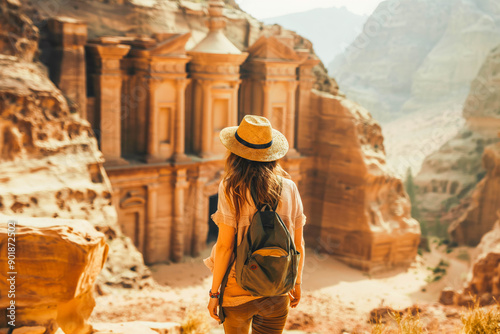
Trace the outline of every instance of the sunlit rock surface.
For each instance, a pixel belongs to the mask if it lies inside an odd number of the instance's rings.
[[[498,218],[492,230],[485,234],[477,247],[477,257],[474,261],[471,278],[467,286],[457,300],[466,300],[470,298],[469,293],[478,296],[483,304],[487,304],[493,302],[493,297],[497,299],[500,298],[500,209],[498,212]]]

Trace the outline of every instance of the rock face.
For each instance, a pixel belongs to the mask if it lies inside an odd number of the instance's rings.
[[[472,277],[468,285],[463,291],[462,296],[464,298],[468,296],[469,292],[480,297],[483,303],[491,302],[492,297],[496,297],[497,301],[500,296],[500,209],[497,214],[499,219],[495,224],[493,229],[483,236],[480,243],[477,248],[478,256],[474,263],[472,271]]]
[[[486,176],[478,183],[471,197],[471,201],[464,214],[458,219],[452,223],[449,229],[450,234],[453,240],[460,244],[464,244],[474,246],[478,244],[483,236],[492,229],[496,216],[496,212],[500,206],[500,143],[488,146],[485,150],[483,156],[483,165],[487,172]]]
[[[80,219],[85,219],[107,235],[110,248],[110,257],[99,279],[100,283],[120,284],[125,281],[129,284],[142,281],[143,276],[149,276],[149,272],[143,263],[142,256],[134,247],[130,240],[123,236],[117,223],[117,215],[112,203],[112,190],[107,176],[102,166],[103,160],[89,123],[70,111],[66,99],[48,78],[42,65],[32,61],[26,55],[22,58],[13,55],[11,44],[5,44],[0,51],[0,179],[0,212],[7,215]],[[7,8],[10,19],[1,21],[0,31],[34,31],[28,36],[35,36],[33,42],[36,46],[36,34],[37,30],[12,2],[2,0],[0,6],[3,11]],[[14,45],[26,45],[25,38],[20,35],[20,39],[12,41]],[[119,257],[115,257],[116,252],[122,253]]]
[[[486,172],[481,163],[481,155],[485,152],[483,159],[484,167],[495,168],[491,165],[495,158],[495,146],[491,147],[486,155],[485,147],[499,140],[497,133],[500,128],[500,102],[498,98],[500,94],[500,88],[498,84],[500,65],[500,47],[493,49],[473,82],[463,110],[463,115],[466,123],[457,135],[432,154],[425,159],[421,171],[414,180],[418,187],[417,200],[423,215],[422,219],[431,223],[462,201],[468,201],[473,190],[477,183],[485,176]],[[487,230],[481,229],[469,235],[474,245],[478,243],[482,235],[491,229],[492,220],[487,225]],[[463,216],[463,209],[468,205],[463,204],[457,206],[457,212],[452,213],[450,220],[468,220]],[[495,172],[490,170],[488,175]],[[487,219],[491,219],[490,213]],[[492,198],[488,200],[496,201]]]
[[[309,244],[315,245],[355,266],[370,270],[376,270],[393,266],[411,263],[416,255],[420,237],[420,225],[410,215],[410,203],[401,180],[390,172],[385,160],[384,144],[380,126],[364,108],[340,96],[334,96],[316,91],[313,95],[310,119],[310,133],[303,133],[314,137],[316,158],[310,162],[308,174],[316,175],[306,189],[305,194],[312,199],[309,221]]]
[[[7,256],[2,256],[0,263],[1,268],[8,268],[16,274],[9,274],[7,270],[2,270],[0,286],[1,297],[0,306],[4,311],[14,300],[16,327],[40,325],[45,327],[44,333],[51,334],[61,327],[65,333],[90,333],[93,327],[86,322],[95,306],[93,294],[95,281],[107,258],[108,248],[104,234],[96,231],[94,227],[85,220],[45,218],[35,218],[0,216],[0,248],[5,251],[13,247],[14,262],[13,267],[8,267]],[[3,315],[0,321],[0,327],[7,327],[7,321],[12,320]]]

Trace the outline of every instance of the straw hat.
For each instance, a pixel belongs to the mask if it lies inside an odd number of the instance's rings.
[[[227,149],[233,153],[248,160],[266,162],[278,160],[287,154],[289,147],[286,137],[280,132],[272,128],[270,121],[266,117],[251,115],[246,115],[243,119],[239,126],[227,127],[220,131],[220,140]]]

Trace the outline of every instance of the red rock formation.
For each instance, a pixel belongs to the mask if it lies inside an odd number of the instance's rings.
[[[471,246],[475,246],[480,242],[482,237],[491,230],[496,219],[496,212],[500,206],[500,143],[489,146],[485,148],[483,156],[483,165],[487,173],[485,177],[478,183],[471,197],[471,201],[465,212],[456,220],[450,225],[449,232],[453,240],[460,244],[466,244]]]
[[[73,219],[85,219],[108,236],[110,256],[98,281],[103,283],[133,285],[150,275],[148,269],[144,266],[142,256],[135,248],[129,239],[123,236],[117,222],[117,215],[112,203],[112,190],[107,176],[102,166],[103,160],[89,123],[70,111],[66,99],[48,78],[45,69],[41,64],[31,61],[37,45],[37,29],[12,1],[0,0],[0,32],[10,32],[11,43],[0,44],[0,180],[0,213],[15,216],[55,217]]]
[[[12,249],[13,261],[12,274],[6,270],[0,271],[0,307],[5,310],[14,301],[15,319],[0,317],[0,327],[7,327],[7,321],[14,320],[16,331],[23,331],[22,326],[43,326],[41,333],[53,334],[60,326],[65,333],[91,333],[92,327],[87,321],[95,305],[94,295],[94,283],[106,260],[108,249],[104,234],[97,232],[93,226],[84,220],[43,218],[13,217],[1,215],[0,220],[0,248],[4,250]],[[0,263],[1,268],[9,268],[7,256],[1,256]],[[35,333],[28,330],[26,333]]]
[[[492,296],[499,300],[500,298],[500,209],[497,213],[498,219],[492,230],[485,234],[477,248],[478,256],[475,260],[472,270],[472,276],[466,287],[458,298],[458,303],[462,303],[469,299],[469,293],[480,297],[483,304],[486,304],[492,301]]]
[[[308,243],[337,256],[353,265],[364,269],[375,270],[410,263],[415,259],[420,238],[420,228],[418,222],[410,216],[410,203],[401,180],[390,172],[386,163],[381,128],[365,109],[344,98],[314,91],[310,113],[306,117],[306,123],[310,124],[309,131],[303,131],[299,141],[311,136],[316,157],[308,162],[307,173],[313,181],[304,184],[304,195],[309,214]]]

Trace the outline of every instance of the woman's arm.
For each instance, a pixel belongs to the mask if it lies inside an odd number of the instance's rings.
[[[302,276],[303,268],[305,257],[305,242],[303,236],[303,227],[296,229],[295,232],[294,240],[297,251],[301,254],[299,262],[298,271],[297,283],[302,283]]]
[[[298,274],[296,284],[293,289],[290,293],[290,305],[293,309],[297,306],[300,301],[301,297],[301,293],[302,275],[305,258],[305,242],[303,236],[303,227],[301,227],[295,230],[294,242],[297,250],[301,255],[299,262],[298,270]]]
[[[228,225],[224,224],[220,224],[219,227],[218,237],[216,245],[214,265],[213,280],[211,290],[213,293],[219,290],[221,283],[227,270],[234,246],[235,230],[234,228]]]
[[[214,269],[211,290],[213,292],[218,292],[223,279],[228,268],[230,259],[233,252],[235,235],[236,229],[226,224],[220,223],[219,228],[218,237],[215,250]],[[210,298],[210,300],[208,308],[211,316],[218,321],[220,320],[217,314],[218,299]]]

